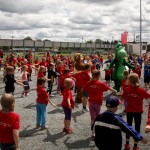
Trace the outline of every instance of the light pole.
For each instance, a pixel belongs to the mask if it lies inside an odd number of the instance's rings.
[[[142,53],[142,9],[141,6],[142,8],[141,1],[141,0],[140,1],[140,56]]]
[[[13,40],[14,36],[12,36],[11,44],[11,48],[13,52]]]

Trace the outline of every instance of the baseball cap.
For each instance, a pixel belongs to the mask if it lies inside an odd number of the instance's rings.
[[[106,107],[112,108],[117,107],[120,103],[120,102],[117,96],[111,96],[107,98],[106,101]]]

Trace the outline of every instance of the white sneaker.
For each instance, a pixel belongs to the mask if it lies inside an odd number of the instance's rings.
[[[56,95],[51,95],[53,94],[49,95],[50,97],[54,97]]]
[[[82,112],[85,113],[85,112],[89,112],[89,109],[85,108],[87,109],[82,108]]]

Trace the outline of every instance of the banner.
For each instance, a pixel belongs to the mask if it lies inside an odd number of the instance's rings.
[[[122,33],[121,36],[121,40],[122,44],[127,44],[127,40],[128,32],[126,32],[126,31]]]

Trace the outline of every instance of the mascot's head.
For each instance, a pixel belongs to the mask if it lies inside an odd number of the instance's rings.
[[[125,50],[125,48],[122,44],[121,42],[118,42],[116,46],[115,45],[116,53],[116,57],[120,59],[120,58],[123,59],[127,56],[127,54]]]
[[[77,62],[81,62],[83,59],[83,57],[81,53],[76,53],[74,57],[74,61]]]

